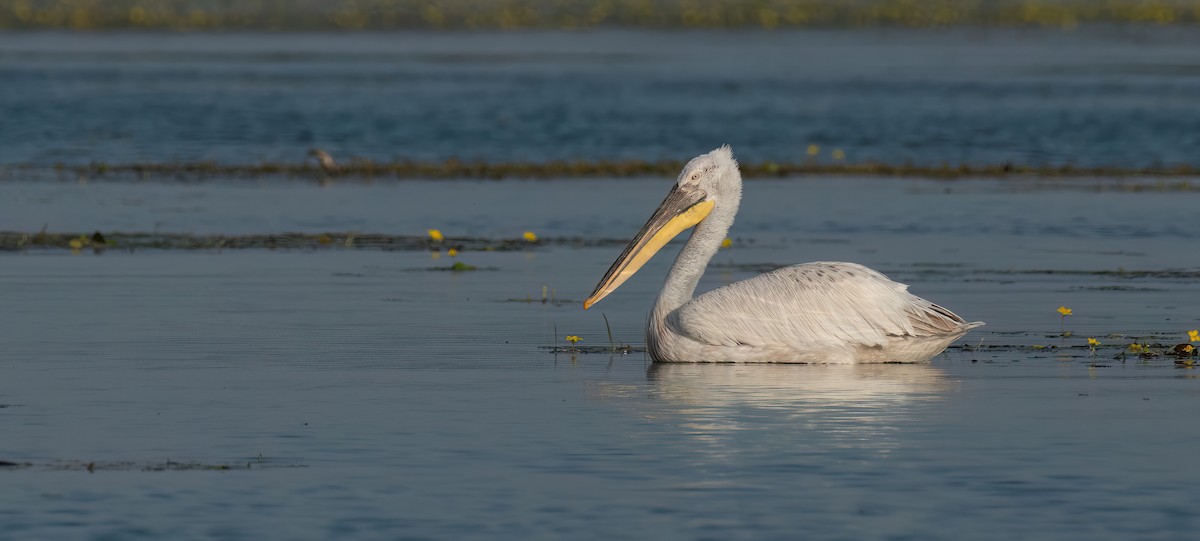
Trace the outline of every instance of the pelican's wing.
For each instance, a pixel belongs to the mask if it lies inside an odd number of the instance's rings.
[[[683,305],[668,318],[668,323],[679,333],[702,343],[714,345],[787,346],[801,350],[836,345],[884,346],[889,337],[943,336],[963,332],[972,326],[948,310],[907,292],[907,286],[890,280],[881,274],[864,266],[848,263],[817,262],[783,268],[708,292]]]

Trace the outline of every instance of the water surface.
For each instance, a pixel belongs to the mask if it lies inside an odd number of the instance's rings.
[[[1170,356],[1141,359],[1125,347],[1136,341],[1160,352],[1199,327],[1200,270],[1195,257],[1196,179],[983,180],[950,183],[918,178],[796,178],[746,182],[742,212],[699,287],[706,290],[789,263],[842,259],[872,266],[969,319],[988,322],[928,364],[868,366],[655,366],[639,352],[646,314],[678,245],[673,245],[605,301],[585,313],[579,303],[667,191],[670,178],[318,183],[272,178],[82,179],[53,164],[193,161],[298,163],[312,145],[346,158],[438,160],[684,159],[728,142],[742,160],[803,160],[808,145],[844,149],[849,160],[1140,166],[1196,159],[1200,41],[1191,29],[1092,27],[1070,32],[1012,29],[804,31],[293,34],[7,33],[0,40],[0,235],[83,234],[279,235],[287,233],[446,234],[444,245],[396,250],[321,245],[275,250],[155,250],[116,245],[98,253],[27,245],[0,255],[0,441],[0,475],[0,539],[248,539],[275,538],[451,539],[1192,539],[1195,529],[1197,371]],[[460,238],[519,239],[526,230],[544,239],[509,250],[447,252]],[[623,354],[590,352],[609,343],[605,317]],[[580,336],[589,353],[564,350],[567,334]],[[476,266],[473,272],[447,271],[454,261]]]
[[[1178,342],[1196,325],[1200,283],[1184,226],[1195,204],[1187,194],[1012,189],[1012,184],[869,181],[749,182],[734,248],[720,252],[700,289],[751,276],[763,265],[821,259],[859,261],[911,284],[913,291],[989,324],[928,365],[838,366],[655,366],[638,354],[551,353],[566,334],[579,334],[589,346],[607,345],[606,314],[616,341],[640,346],[645,314],[672,255],[667,252],[590,312],[578,305],[620,248],[610,244],[538,244],[517,252],[464,252],[456,259],[496,270],[457,273],[425,270],[450,264],[444,251],[302,250],[83,252],[34,249],[0,255],[0,373],[0,459],[27,465],[0,472],[0,538],[181,538],[610,538],[1007,539],[1189,539],[1197,525],[1190,498],[1199,478],[1186,460],[1200,442],[1189,413],[1200,394],[1200,377],[1169,359],[1117,358],[1125,343],[1141,337]],[[438,226],[449,235],[511,236],[528,227],[549,238],[629,236],[666,190],[661,183],[627,179],[598,192],[593,182],[411,183],[377,186],[5,183],[0,229],[35,230],[47,219],[58,230],[122,229],[188,232],[365,230],[403,232]],[[1069,337],[1058,337],[1060,303],[1073,307]],[[230,470],[142,471],[172,464],[223,466]],[[1114,269],[1185,271],[1174,276],[1100,274]],[[1089,335],[1104,343],[1095,354],[1082,345]],[[544,285],[562,302],[538,303]],[[1134,216],[1130,208],[1154,209],[1155,217]]]
[[[1069,31],[1034,29],[876,30],[745,32],[591,30],[575,32],[415,32],[336,34],[7,33],[0,37],[0,164],[113,163],[209,160],[225,163],[300,162],[311,145],[324,148],[340,158],[433,160],[542,161],[557,159],[682,159],[729,142],[744,160],[800,161],[811,143],[822,147],[825,160],[839,147],[851,161],[994,164],[1002,163],[1143,166],[1194,162],[1200,143],[1200,40],[1192,28],[1096,26]]]

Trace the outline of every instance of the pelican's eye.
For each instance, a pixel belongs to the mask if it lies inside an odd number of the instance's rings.
[[[692,181],[698,181],[700,178],[700,172],[695,172],[691,174],[690,179]]]

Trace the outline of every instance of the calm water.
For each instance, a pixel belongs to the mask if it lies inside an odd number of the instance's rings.
[[[1160,359],[1116,358],[1135,338],[1175,345],[1200,325],[1200,269],[1195,254],[1197,191],[1124,191],[1130,180],[936,182],[922,179],[807,178],[748,182],[732,248],[716,255],[702,291],[785,263],[843,259],[872,266],[984,326],[928,365],[842,366],[653,366],[640,354],[553,353],[548,347],[575,333],[588,346],[607,345],[606,315],[616,341],[640,347],[645,316],[676,248],[670,247],[606,301],[586,313],[579,304],[620,250],[666,192],[670,179],[404,182],[319,186],[280,179],[87,183],[43,173],[56,163],[194,160],[299,162],[311,145],[343,157],[500,160],[687,158],[729,141],[742,159],[795,159],[811,143],[844,148],[851,160],[1109,164],[1194,163],[1200,141],[1200,35],[1188,28],[1094,28],[1068,32],[998,30],[733,33],[641,32],[308,35],[0,34],[0,231],[250,234],[356,232],[513,238],[530,229],[555,242],[514,252],[442,252],[329,249],[306,251],[25,251],[0,253],[0,460],[22,465],[0,468],[0,539],[624,539],[1192,539],[1195,533],[1200,372]],[[486,269],[460,273],[440,271],[454,260]],[[1060,338],[1059,305],[1075,309]],[[231,467],[180,471],[176,464]],[[538,303],[544,286],[560,302]]]
[[[504,301],[539,296],[544,284],[566,300],[584,297],[620,247],[537,247],[521,252],[464,252],[458,259],[497,270],[462,273],[423,270],[448,263],[425,252],[331,251],[119,252],[73,255],[61,250],[0,255],[0,405],[0,459],[33,465],[0,473],[0,538],[375,538],[954,539],[1190,539],[1198,526],[1191,499],[1200,477],[1186,459],[1200,443],[1191,415],[1200,393],[1200,376],[1167,360],[1115,360],[1116,349],[1082,349],[1085,335],[1119,346],[1135,335],[1166,333],[1176,343],[1199,324],[1200,272],[1189,250],[1195,195],[1035,189],[1034,185],[886,180],[752,181],[733,235],[740,242],[718,256],[701,289],[750,276],[758,264],[829,259],[863,262],[911,284],[914,291],[990,325],[964,339],[971,344],[1076,346],[1055,350],[952,350],[927,366],[651,366],[640,355],[553,354],[544,348],[570,332],[589,345],[607,344],[601,310],[620,342],[640,344],[643,319],[671,256],[659,258],[597,308]],[[666,190],[665,181],[606,181],[599,196],[592,181],[305,186],[7,183],[0,185],[0,229],[37,230],[45,220],[56,230],[287,231],[360,230],[509,236],[528,227],[546,236],[617,237],[632,234]],[[1117,270],[1188,269],[1191,279],[1022,274],[1025,270]],[[141,471],[169,461],[251,468],[232,471]],[[1060,303],[1074,308],[1069,339],[1056,338]]]
[[[844,149],[850,161],[1056,164],[1142,166],[1157,163],[1196,163],[1200,140],[1200,34],[1189,27],[1150,28],[1094,27],[1072,31],[995,29],[762,32],[629,32],[296,34],[111,34],[11,33],[0,36],[0,164],[212,160],[231,163],[300,162],[309,146],[323,147],[339,157],[435,160],[451,157],[491,160],[682,158],[728,141],[747,159],[800,160],[809,143]]]

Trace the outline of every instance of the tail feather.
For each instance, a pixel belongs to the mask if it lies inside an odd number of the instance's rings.
[[[937,304],[926,301],[919,311],[910,314],[909,319],[914,331],[919,335],[938,335],[963,333],[973,328],[983,326],[984,322],[973,322],[969,323],[953,312]]]

